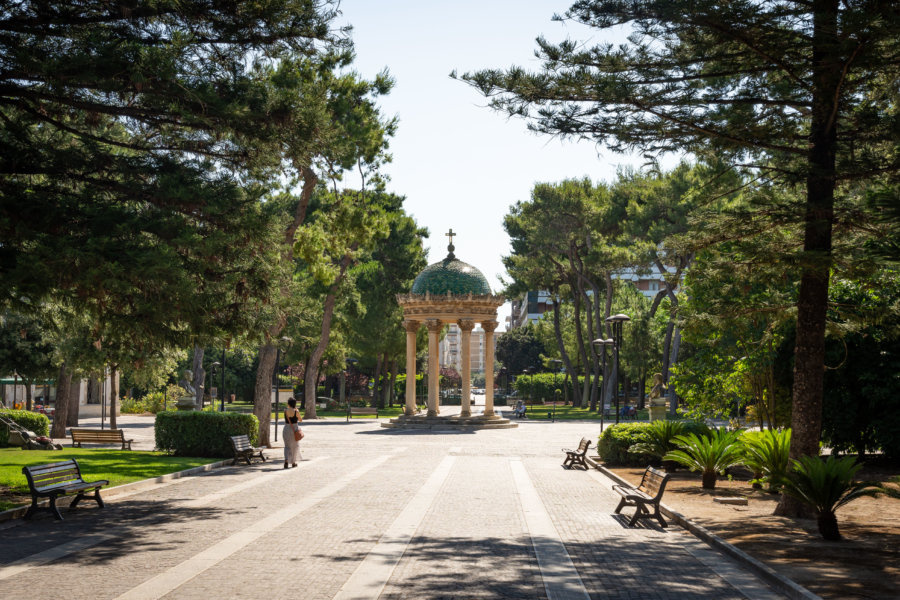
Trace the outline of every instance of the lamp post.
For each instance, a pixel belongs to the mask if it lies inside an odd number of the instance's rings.
[[[553,359],[548,362],[554,366],[554,379],[553,402],[553,411],[551,419],[555,423],[555,409],[557,401],[556,398],[556,393],[557,377],[560,366],[562,363],[562,361],[558,359]]]
[[[602,386],[600,390],[600,402],[599,411],[601,415],[601,432],[604,425],[604,411],[606,400],[606,391],[607,383],[605,373],[606,375],[606,347],[614,344],[614,339],[609,339],[599,338],[592,341],[592,345],[602,347],[602,352],[601,356],[602,360],[602,372],[604,375]]]
[[[531,371],[530,367],[525,369],[521,372],[523,376],[527,376]],[[531,400],[530,394],[529,393],[528,400]],[[529,389],[529,392],[533,391]],[[532,379],[532,384],[533,382],[533,377]]]
[[[225,400],[226,396],[225,389],[225,379],[226,357],[226,349],[223,345],[222,353],[221,366],[221,391],[220,412],[225,412]]]
[[[500,378],[501,384],[502,388],[502,382],[505,377],[507,377],[507,371],[506,367],[501,367],[498,373],[501,379]],[[507,385],[505,397],[506,405],[509,406],[509,393],[508,384]],[[507,381],[508,382],[508,378]]]
[[[630,316],[620,313],[606,318],[605,321],[612,325],[615,360],[615,369],[614,367],[615,379],[616,411],[616,424],[618,424],[620,415],[618,393],[618,388],[620,377],[620,353],[622,345],[622,330],[624,322],[630,321]],[[624,390],[626,396],[625,400],[627,401],[627,390]]]
[[[215,396],[213,393],[214,388],[213,386],[215,381],[214,376],[214,372],[215,368],[222,365],[217,361],[210,364],[209,373],[209,379],[210,401],[211,405],[214,411],[215,401]]]

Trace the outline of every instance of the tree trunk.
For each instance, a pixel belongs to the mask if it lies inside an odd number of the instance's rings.
[[[25,405],[27,411],[33,411],[33,400],[32,379],[23,379],[25,386]]]
[[[586,369],[582,392],[577,405],[572,405],[579,408],[586,405],[589,401],[590,385],[591,378],[588,376],[587,367],[590,363],[583,338],[581,312],[581,298],[580,294],[576,293],[573,300],[575,321],[575,330],[577,346],[582,359],[582,363]]]
[[[812,50],[813,65],[811,98],[812,102],[808,156],[807,193],[804,238],[804,255],[801,261],[801,276],[797,306],[797,315],[790,457],[796,459],[803,455],[818,455],[821,432],[825,353],[825,330],[832,248],[832,229],[834,217],[835,164],[837,132],[834,115],[839,111],[835,103],[840,99],[841,64],[837,0],[812,0],[813,21]],[[796,500],[784,494],[774,513],[781,516],[797,516],[804,513],[804,507]]]
[[[714,489],[716,485],[717,477],[717,473],[714,471],[703,471],[702,476],[702,488],[707,489]]]
[[[80,394],[81,380],[80,380],[72,376],[69,388],[69,396],[68,409],[66,415],[66,427],[78,427],[79,423],[80,407]],[[57,408],[57,415],[60,414]]]
[[[672,344],[668,364],[666,367],[667,372],[664,377],[664,381],[668,382],[668,371],[677,361],[680,345],[680,329],[676,324],[674,327]],[[673,416],[676,414],[678,403],[677,395],[674,386],[670,385],[668,387],[669,403],[669,414]]]
[[[254,400],[253,413],[259,421],[258,442],[259,446],[271,447],[270,437],[271,407],[271,393],[277,355],[277,348],[271,342],[263,345],[259,350],[259,359],[254,390]]]
[[[567,353],[562,335],[561,328],[559,304],[559,298],[554,290],[553,313],[553,318],[554,330],[558,348],[562,359],[566,367],[567,377],[571,374],[575,374],[570,357]],[[566,385],[566,399],[568,402],[569,396],[569,390]],[[577,377],[573,382],[573,391],[577,385]],[[574,407],[574,397],[572,401]]]
[[[70,372],[67,370],[65,361],[60,367],[57,382],[57,395],[56,400],[55,415],[50,432],[50,437],[56,439],[61,439],[66,437],[67,416],[69,411],[69,405],[71,381],[72,377]]]
[[[381,372],[383,364],[383,353],[376,353],[376,363],[373,378],[371,406],[374,408],[384,408],[379,406],[381,383]]]
[[[110,429],[117,429],[117,414],[119,390],[119,378],[118,365],[114,364],[110,366]]]
[[[396,381],[398,374],[398,363],[396,359],[391,360],[391,374],[389,400],[389,406],[392,408],[396,400]]]
[[[818,530],[824,539],[830,541],[839,541],[843,538],[840,533],[838,524],[835,512],[821,513],[817,517],[817,522]]]
[[[198,345],[194,345],[194,351],[192,365],[193,380],[191,382],[196,392],[197,405],[202,409],[206,395],[205,384],[205,372],[203,367],[204,349]]]

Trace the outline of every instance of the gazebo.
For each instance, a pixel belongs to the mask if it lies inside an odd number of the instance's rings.
[[[469,427],[510,427],[515,425],[495,414],[493,403],[494,381],[493,333],[497,326],[497,309],[505,302],[503,297],[493,295],[485,277],[478,269],[456,258],[452,241],[454,234],[451,228],[447,257],[426,267],[414,280],[410,293],[398,295],[398,301],[403,310],[404,318],[403,324],[407,334],[406,396],[405,415],[384,425],[388,427],[450,425]],[[451,323],[457,324],[461,331],[462,394],[460,415],[456,417],[440,418],[438,351],[440,334],[443,326]],[[485,361],[485,408],[483,414],[473,416],[471,397],[471,333],[477,323],[484,329]],[[429,365],[427,383],[428,395],[426,416],[417,415],[416,402],[416,333],[423,324],[428,330]]]

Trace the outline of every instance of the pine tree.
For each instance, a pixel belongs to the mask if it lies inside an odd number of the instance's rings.
[[[801,273],[797,310],[791,458],[817,454],[821,430],[826,311],[835,215],[835,196],[843,193],[845,182],[895,177],[900,171],[898,104],[890,81],[895,81],[900,63],[900,4],[876,0],[847,3],[830,0],[760,2],[756,0],[729,2],[669,0],[576,1],[564,17],[602,30],[625,25],[633,30],[626,44],[585,46],[570,40],[557,45],[539,38],[539,55],[545,63],[542,73],[528,73],[518,68],[471,73],[463,78],[491,97],[496,109],[530,118],[530,126],[537,131],[605,143],[614,150],[638,150],[648,154],[686,151],[725,158],[772,182],[805,188],[802,214],[804,249],[796,259]],[[781,514],[797,514],[800,505],[782,502]]]

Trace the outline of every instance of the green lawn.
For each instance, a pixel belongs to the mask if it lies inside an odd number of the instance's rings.
[[[571,406],[566,406],[558,405],[555,409],[555,420],[600,420],[601,416],[598,412],[590,410],[586,408],[575,408]],[[554,409],[553,405],[543,405],[537,404],[528,406],[526,414],[527,418],[535,420],[546,420],[549,418],[547,413],[553,413]],[[638,410],[636,419],[620,417],[620,422],[648,421],[648,410]],[[605,422],[615,422],[615,414],[605,416]]]
[[[5,510],[23,504],[19,501],[11,501],[13,496],[29,493],[25,477],[22,473],[22,467],[27,466],[61,461],[73,458],[77,459],[85,480],[107,479],[114,486],[176,472],[216,461],[218,459],[168,456],[161,452],[131,451],[77,448],[66,448],[61,451],[25,451],[18,448],[0,448],[0,510]]]

